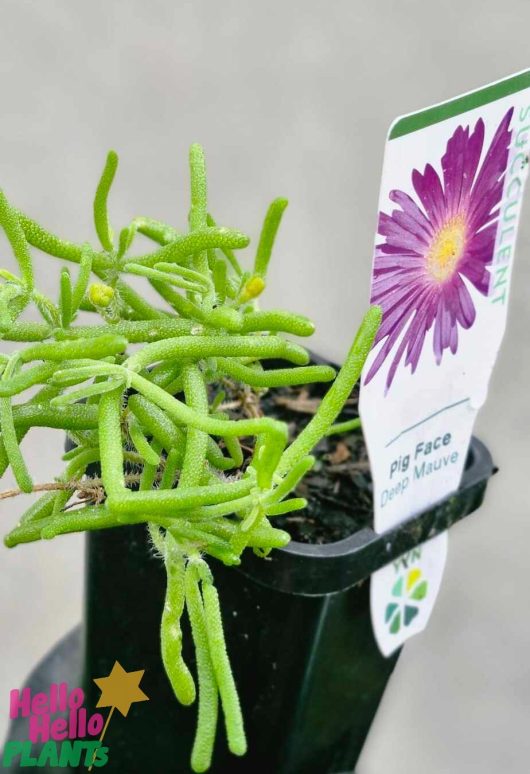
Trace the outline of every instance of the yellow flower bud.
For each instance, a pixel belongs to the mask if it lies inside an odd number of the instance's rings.
[[[255,275],[246,282],[239,299],[244,303],[260,295],[263,291],[265,287],[265,282],[261,276]]]
[[[93,305],[98,307],[107,308],[113,300],[115,292],[113,288],[103,283],[94,283],[89,286],[88,295],[90,301]]]

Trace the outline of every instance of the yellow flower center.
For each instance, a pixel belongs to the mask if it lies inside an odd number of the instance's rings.
[[[465,242],[465,221],[463,215],[457,215],[450,220],[438,231],[433,240],[426,256],[426,265],[427,271],[436,282],[442,283],[451,278],[462,255]]]

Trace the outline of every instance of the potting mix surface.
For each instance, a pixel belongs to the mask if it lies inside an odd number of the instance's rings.
[[[361,429],[350,432],[324,437],[312,453],[316,458],[315,465],[298,486],[295,495],[309,500],[306,509],[274,518],[274,525],[288,531],[294,541],[314,544],[329,543],[343,539],[365,527],[371,527],[373,523],[373,496],[369,462]],[[329,388],[330,384],[312,384],[304,386],[273,388],[257,396],[254,391],[240,392],[227,380],[222,384],[227,396],[220,409],[228,412],[233,419],[264,414],[286,422],[289,429],[289,441],[294,440],[314,416],[323,397]],[[358,387],[356,386],[336,422],[350,420],[358,416]],[[244,452],[250,452],[242,442]]]

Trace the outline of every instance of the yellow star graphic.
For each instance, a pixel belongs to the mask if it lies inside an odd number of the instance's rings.
[[[139,684],[144,674],[145,670],[141,670],[130,672],[126,672],[120,664],[116,661],[109,675],[104,677],[93,679],[102,692],[99,700],[97,704],[97,708],[104,707],[114,707],[118,709],[125,718],[130,709],[132,703],[149,700],[149,697],[140,689]]]

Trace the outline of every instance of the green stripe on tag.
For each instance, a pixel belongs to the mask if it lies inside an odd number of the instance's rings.
[[[397,121],[390,129],[389,140],[403,136],[418,130],[456,116],[460,114],[492,102],[501,98],[530,87],[530,69],[519,74],[470,93],[420,112],[407,115]]]

